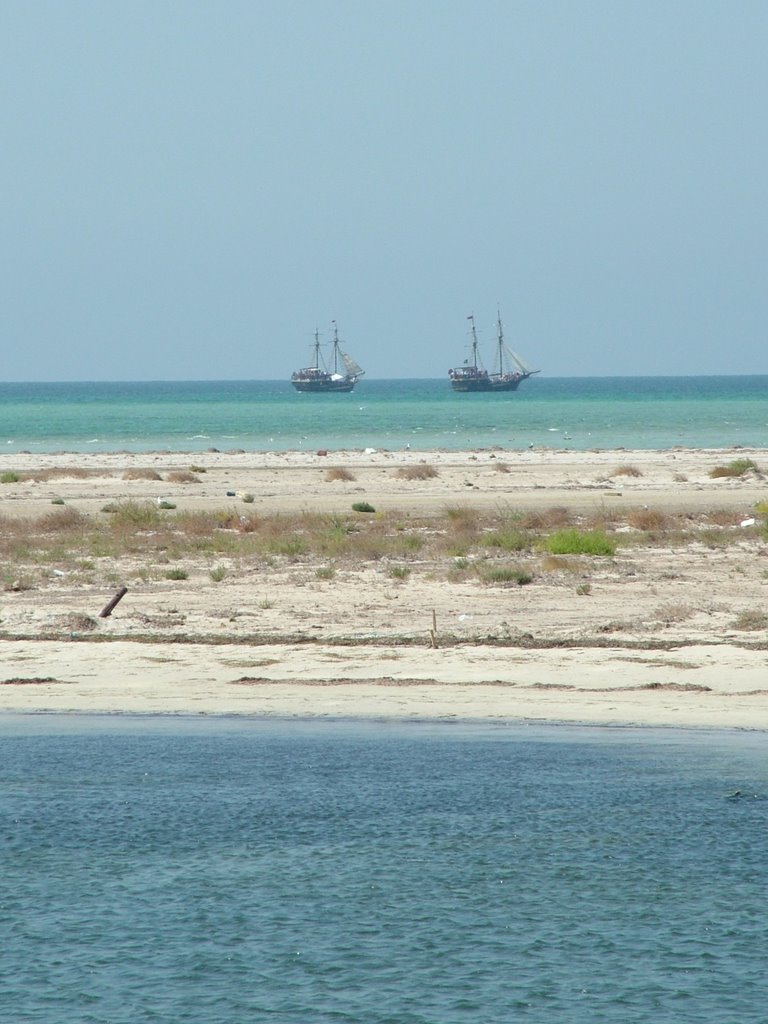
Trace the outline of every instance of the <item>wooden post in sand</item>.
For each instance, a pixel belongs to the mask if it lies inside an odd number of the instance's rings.
[[[432,613],[432,628],[430,631],[431,641],[431,645],[433,648],[437,648],[437,629],[436,616],[436,612],[433,608]]]
[[[99,617],[104,618],[109,617],[112,611],[127,592],[128,588],[123,585],[114,596],[102,610],[99,614]]]

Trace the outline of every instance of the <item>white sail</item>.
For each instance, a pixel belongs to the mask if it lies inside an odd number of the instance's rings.
[[[360,366],[346,353],[343,350],[339,349],[340,354],[345,366],[348,376],[361,376],[365,373]]]
[[[505,351],[521,372],[529,375],[537,372],[529,367],[514,351],[505,346],[504,347]]]

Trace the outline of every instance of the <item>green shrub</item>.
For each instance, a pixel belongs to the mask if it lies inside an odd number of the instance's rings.
[[[755,507],[756,515],[760,517],[764,540],[768,541],[768,500],[757,503]]]
[[[366,502],[357,502],[352,504],[352,509],[357,512],[364,513],[374,513],[376,510],[370,503]]]
[[[400,544],[404,552],[415,552],[419,551],[423,548],[425,541],[422,536],[415,534],[409,534],[402,537]]]
[[[410,575],[411,571],[409,567],[405,566],[392,566],[389,570],[389,575],[394,579],[405,581]]]
[[[126,500],[127,501],[113,502],[103,506],[103,511],[111,513],[114,517],[113,525],[130,527],[138,529],[150,529],[155,528],[159,525],[161,518],[158,512],[158,506],[149,503]]]
[[[19,482],[20,478],[19,474],[15,472],[11,471],[5,471],[0,476],[0,482],[5,484],[10,483],[14,483]]]
[[[724,466],[718,466],[712,469],[709,474],[711,478],[734,477],[740,477],[750,471],[758,472],[758,468],[755,462],[748,458],[739,458]]]
[[[527,550],[530,546],[530,541],[526,532],[506,526],[498,530],[493,532],[487,536],[486,542],[489,547],[497,548],[506,551],[518,551]]]
[[[533,577],[529,573],[522,569],[514,567],[497,567],[495,568],[489,568],[484,570],[482,576],[485,582],[493,584],[515,584],[521,586],[531,583]]]
[[[294,557],[306,554],[309,549],[307,541],[302,537],[295,535],[282,538],[278,537],[270,541],[269,546],[270,553],[290,557]]]
[[[477,510],[465,505],[446,506],[445,513],[448,522],[454,531],[467,534],[473,534],[477,531],[480,518]]]
[[[169,570],[165,574],[165,578],[171,580],[187,580],[189,575],[186,570],[179,568],[174,568]]]
[[[616,545],[602,530],[582,531],[575,528],[567,528],[556,532],[544,539],[544,548],[552,554],[584,554],[606,556],[615,555]]]

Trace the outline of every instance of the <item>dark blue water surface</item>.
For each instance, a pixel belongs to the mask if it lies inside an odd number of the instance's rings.
[[[667,449],[677,445],[694,448],[733,446],[768,447],[768,377],[531,378],[512,394],[455,394],[445,380],[363,380],[352,394],[320,395],[298,394],[287,381],[151,382],[0,384],[0,452],[203,450],[209,447],[252,450],[351,449],[364,447],[461,450],[486,446],[522,447]]]
[[[765,735],[548,728],[35,716],[1,717],[0,1019],[10,1022],[201,1022],[277,1021],[292,1024],[337,1021],[383,1024],[494,1022],[740,1022],[765,1022],[768,766]]]

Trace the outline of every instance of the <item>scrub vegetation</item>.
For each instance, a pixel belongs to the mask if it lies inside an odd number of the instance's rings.
[[[746,458],[738,458],[725,465],[714,467],[709,474],[710,478],[741,477],[750,472],[760,474],[757,464],[752,459]]]
[[[380,563],[391,578],[404,580],[419,572],[448,581],[473,579],[488,586],[529,583],[547,572],[581,572],[644,547],[680,548],[692,544],[721,549],[755,539],[768,541],[768,506],[759,506],[753,521],[745,527],[737,514],[714,511],[698,515],[661,513],[649,509],[603,510],[580,516],[559,507],[530,513],[511,510],[484,511],[460,506],[448,507],[435,516],[385,512],[360,516],[359,511],[375,513],[371,507],[359,502],[350,513],[330,514],[307,512],[267,515],[240,507],[208,511],[181,511],[151,502],[126,500],[109,504],[92,516],[62,505],[36,517],[0,516],[0,576],[7,589],[51,586],[61,574],[97,583],[130,577],[187,581],[196,567],[218,583],[256,566],[261,569],[292,563],[306,565],[318,580],[331,580],[339,570],[354,571]]]

